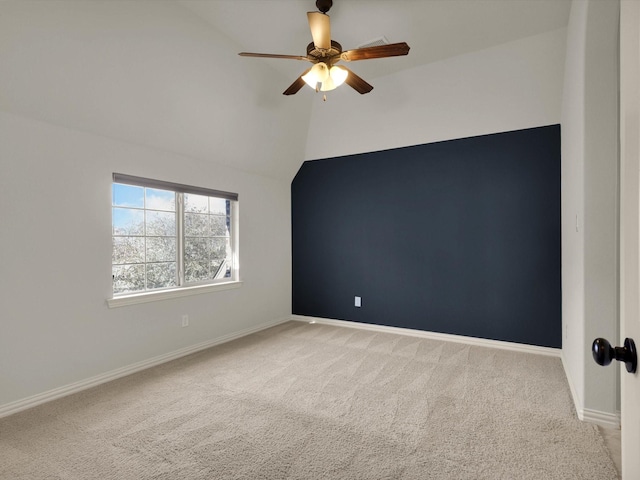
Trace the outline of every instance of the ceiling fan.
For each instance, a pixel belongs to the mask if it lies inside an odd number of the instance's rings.
[[[308,12],[307,15],[313,41],[307,47],[307,55],[303,56],[240,52],[240,56],[302,60],[310,62],[314,65],[308,69],[283,92],[284,95],[292,95],[298,92],[306,83],[317,91],[331,91],[344,82],[361,94],[366,94],[372,90],[373,86],[344,66],[335,65],[341,60],[347,62],[396,56],[407,55],[410,48],[406,42],[360,48],[344,51],[339,43],[331,39],[330,18],[327,13],[333,4],[332,0],[316,0],[316,6],[319,12]]]

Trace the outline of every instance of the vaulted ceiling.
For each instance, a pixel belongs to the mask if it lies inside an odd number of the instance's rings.
[[[568,22],[571,0],[334,0],[330,10],[332,38],[340,43],[344,49],[351,49],[384,37],[391,43],[405,41],[412,47],[407,57],[361,62],[352,65],[359,75],[370,79],[457,55],[482,49],[517,39],[564,27]],[[182,0],[181,4],[188,8],[228,36],[245,51],[300,55],[306,55],[306,46],[311,40],[306,15],[306,11],[316,11],[315,0]],[[273,66],[293,79],[306,67],[304,63],[282,60],[260,60]]]
[[[315,10],[315,0],[47,0],[1,0],[0,9],[0,105],[2,111],[184,155],[205,161],[213,161],[256,173],[291,179],[304,157],[312,111],[311,91],[287,98],[281,93],[308,66],[305,62],[238,57],[239,51],[247,51],[303,55],[311,39],[305,12]],[[412,47],[408,56],[357,62],[349,67],[375,86],[375,79],[431,62],[564,27],[568,21],[571,0],[334,0],[331,16],[332,37],[348,50],[384,36],[391,42],[405,41]],[[369,94],[362,101],[376,101],[376,96]]]

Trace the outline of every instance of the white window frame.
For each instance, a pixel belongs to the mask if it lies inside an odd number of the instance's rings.
[[[110,308],[162,300],[236,288],[241,286],[239,266],[239,230],[238,226],[239,210],[238,194],[234,193],[192,186],[122,174],[114,173],[112,183],[125,184],[141,187],[154,188],[172,191],[176,193],[176,230],[178,282],[177,286],[131,293],[127,293],[114,295],[112,290],[111,298],[107,299],[107,304]],[[213,280],[207,280],[202,282],[185,284],[184,279],[184,214],[183,197],[184,193],[189,193],[226,199],[230,201],[230,239],[232,255],[231,275],[223,279]]]

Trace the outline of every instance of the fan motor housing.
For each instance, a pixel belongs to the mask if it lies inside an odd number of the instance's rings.
[[[319,61],[324,61],[331,60],[335,57],[339,58],[342,51],[342,46],[337,42],[331,39],[331,48],[329,51],[323,52],[316,48],[313,42],[309,43],[307,47],[307,55],[314,58]]]

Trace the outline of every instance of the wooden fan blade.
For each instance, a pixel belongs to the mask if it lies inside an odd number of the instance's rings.
[[[345,51],[340,56],[341,59],[348,62],[349,61],[372,59],[389,57],[407,55],[410,49],[410,48],[406,42],[402,42],[386,45],[368,47]]]
[[[345,81],[346,85],[347,84],[357,91],[361,94],[365,94],[370,92],[374,87],[368,83],[349,69],[343,66],[340,67],[348,71],[348,75]]]
[[[237,55],[251,57],[272,58],[285,59],[304,60],[309,61],[313,60],[305,56],[288,55],[274,54],[256,53],[246,52],[242,52]]]
[[[283,95],[292,95],[298,92],[306,83],[302,78],[302,76],[306,75],[310,70],[311,69],[308,69],[290,85],[283,93]]]
[[[330,17],[324,13],[318,12],[309,12],[307,13],[309,25],[315,47],[320,51],[329,51],[331,48],[331,40]]]

